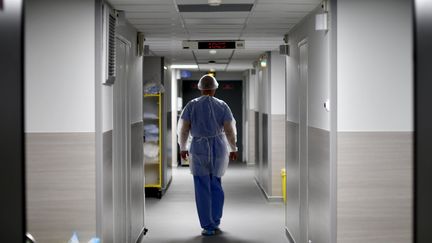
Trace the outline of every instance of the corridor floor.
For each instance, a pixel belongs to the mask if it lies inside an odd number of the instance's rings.
[[[162,199],[146,198],[146,225],[149,231],[143,239],[142,243],[266,243],[288,243],[284,231],[284,208],[282,202],[267,202],[254,182],[254,168],[236,164],[229,167],[226,174],[222,179],[223,186],[225,191],[225,205],[221,225],[222,234],[209,237],[200,236],[201,231],[195,206],[193,188],[193,180],[188,168],[173,168],[173,180],[169,189]]]

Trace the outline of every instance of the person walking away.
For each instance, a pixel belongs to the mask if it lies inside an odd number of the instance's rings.
[[[216,79],[209,75],[204,75],[199,81],[198,88],[201,92],[201,96],[192,100],[186,105],[181,114],[178,126],[178,140],[183,160],[189,157],[190,165],[190,169],[194,180],[195,198],[200,224],[202,228],[202,235],[207,236],[213,235],[220,231],[219,227],[222,215],[224,202],[224,193],[221,182],[221,178],[224,174],[228,165],[229,160],[237,160],[236,133],[236,123],[230,108],[224,101],[214,97],[216,90],[219,85]],[[187,143],[189,135],[193,137],[188,152],[187,148]]]

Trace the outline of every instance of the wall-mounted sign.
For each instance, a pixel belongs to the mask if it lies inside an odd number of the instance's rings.
[[[243,40],[218,40],[212,41],[192,40],[185,40],[187,41],[183,41],[183,49],[244,49],[245,47],[245,41]]]
[[[236,48],[236,44],[235,41],[201,41],[199,42],[198,43],[198,49],[234,49]]]

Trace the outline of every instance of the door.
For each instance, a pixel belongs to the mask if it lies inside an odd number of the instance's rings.
[[[131,162],[130,141],[130,118],[128,92],[128,68],[127,63],[129,55],[130,45],[128,42],[118,37],[116,40],[116,79],[114,84],[113,113],[114,118],[113,121],[113,217],[114,225],[113,236],[114,242],[131,242],[130,235],[130,192],[130,166]]]
[[[300,175],[300,182],[299,186],[300,196],[300,218],[299,222],[300,224],[300,242],[308,242],[309,215],[308,210],[308,171],[308,45],[307,40],[304,40],[299,43],[299,68],[300,80],[299,86],[300,90],[299,101],[299,153]]]

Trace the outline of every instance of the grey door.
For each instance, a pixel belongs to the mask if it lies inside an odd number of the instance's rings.
[[[129,222],[130,222],[130,155],[130,118],[128,92],[128,69],[127,62],[129,55],[130,44],[129,44],[121,38],[117,38],[116,43],[116,80],[114,86],[114,94],[113,105],[114,109],[113,114],[114,117],[113,122],[113,219],[114,223],[113,238],[114,242],[131,242]]]
[[[300,227],[300,242],[308,242],[308,226],[309,222],[308,211],[308,145],[308,47],[307,40],[304,40],[299,43],[299,52],[300,56],[299,61],[299,69],[300,79],[299,86],[300,90],[299,101],[299,153],[300,175],[300,220],[299,219]]]

